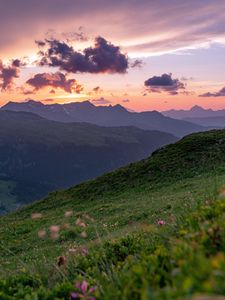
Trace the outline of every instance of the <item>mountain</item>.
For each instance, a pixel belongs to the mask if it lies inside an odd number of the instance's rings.
[[[94,177],[147,156],[156,149],[166,144],[176,141],[178,139],[171,134],[155,131],[147,131],[131,127],[112,127],[108,128],[84,123],[62,123],[48,120],[32,113],[7,111],[0,111],[0,173],[1,201],[0,210],[3,212],[20,205],[42,197],[48,192],[60,188],[65,188]]]
[[[163,299],[222,299],[224,294],[225,212],[224,184],[225,180],[225,129],[190,135],[173,144],[156,151],[148,158],[69,189],[52,193],[44,199],[0,218],[0,243],[1,253],[0,288],[2,299],[66,299],[77,298],[77,293],[81,299],[94,298],[98,300]]]
[[[181,120],[176,120],[169,117],[166,117],[162,114],[156,111],[151,111],[138,113],[134,112],[130,112],[120,105],[110,106],[94,106],[90,101],[79,102],[75,102],[67,104],[50,104],[46,105],[40,102],[29,100],[30,101],[19,103],[13,102],[9,102],[0,109],[2,110],[21,111],[32,112],[50,120],[53,120],[63,122],[85,122],[101,126],[133,126],[147,130],[157,130],[170,133],[176,136],[181,137],[190,133],[206,130],[204,127]]]
[[[194,123],[201,126],[215,128],[224,128],[225,126],[225,114],[224,116],[220,116],[206,117],[199,117],[185,118],[186,121]]]
[[[177,119],[183,119],[190,120],[190,122],[192,122],[192,118],[196,118],[213,117],[225,117],[225,109],[219,110],[205,109],[197,105],[195,105],[189,110],[178,110],[172,109],[167,111],[163,111],[162,114],[168,117],[174,118]]]

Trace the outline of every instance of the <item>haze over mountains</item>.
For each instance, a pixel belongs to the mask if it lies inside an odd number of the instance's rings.
[[[45,195],[50,191],[61,188],[65,188],[78,183],[95,177],[108,171],[113,170],[134,161],[139,160],[147,156],[156,149],[162,146],[177,140],[175,136],[164,132],[142,130],[134,127],[112,127],[108,128],[84,123],[65,123],[48,120],[32,113],[7,111],[0,111],[0,205],[0,214],[9,210],[14,209],[20,205],[40,198]]]
[[[204,131],[204,127],[186,121],[173,119],[162,114],[156,111],[148,111],[139,113],[135,112],[130,112],[120,105],[111,106],[94,106],[90,101],[67,103],[69,104],[50,104],[46,105],[40,102],[32,100],[20,103],[9,102],[1,108],[1,110],[24,111],[34,113],[48,119],[63,122],[85,122],[95,124],[101,126],[134,126],[142,129],[153,130],[157,130],[170,133],[176,136],[181,137],[193,132]]]
[[[206,109],[203,108],[199,106],[195,105],[189,110],[176,110],[174,109],[162,112],[164,115],[173,118],[181,120],[184,120],[202,126],[214,128],[224,128],[225,126],[225,109],[218,110]]]

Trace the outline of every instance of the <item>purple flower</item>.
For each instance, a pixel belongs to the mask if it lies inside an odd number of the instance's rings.
[[[79,294],[74,292],[72,292],[71,295],[71,299],[79,299]]]
[[[76,299],[93,300],[95,300],[95,298],[91,295],[96,291],[97,287],[93,286],[88,289],[88,282],[85,280],[81,281],[83,282],[77,282],[76,285],[77,292],[72,292],[71,295],[71,300]]]

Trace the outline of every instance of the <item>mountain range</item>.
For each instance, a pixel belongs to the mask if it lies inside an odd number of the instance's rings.
[[[200,126],[202,126],[210,128],[224,128],[225,126],[225,109],[218,110],[206,109],[203,108],[199,106],[195,105],[189,110],[174,110],[174,109],[162,112],[164,115],[173,118],[190,122]]]
[[[16,208],[20,205],[31,202],[44,196],[50,191],[61,188],[65,188],[95,177],[104,173],[148,156],[152,151],[169,143],[176,141],[176,137],[170,134],[157,131],[149,131],[140,129],[133,127],[102,127],[86,123],[67,123],[52,121],[29,112],[23,112],[3,111],[0,111],[0,192],[0,212],[3,213]]]
[[[177,120],[166,116],[156,111],[149,111],[137,113],[138,112],[130,112],[120,105],[96,106],[89,101],[68,103],[68,104],[45,104],[30,99],[29,101],[17,103],[18,102],[9,102],[1,108],[1,110],[22,111],[31,112],[48,119],[51,120],[69,123],[70,122],[85,122],[101,126],[133,126],[147,130],[157,130],[170,133],[178,137],[182,137],[190,133],[207,130],[203,126],[182,120]]]
[[[192,109],[186,110],[177,110],[173,109],[165,111],[162,112],[163,115],[173,118],[178,119],[184,119],[189,118],[191,121],[191,118],[197,118],[216,117],[225,117],[225,109],[219,110],[205,109],[200,106],[196,105],[191,108]]]

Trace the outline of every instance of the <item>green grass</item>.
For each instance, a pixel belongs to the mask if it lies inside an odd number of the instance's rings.
[[[213,257],[224,253],[223,243],[207,255],[207,233],[209,220],[222,230],[223,203],[220,212],[213,204],[220,188],[225,182],[225,131],[214,131],[206,133],[193,134],[172,145],[166,147],[154,153],[152,157],[67,190],[52,193],[45,199],[0,219],[0,243],[1,251],[0,266],[0,278],[8,278],[3,285],[6,291],[4,295],[9,294],[8,286],[13,284],[11,280],[20,281],[21,293],[25,295],[37,294],[26,299],[68,299],[74,282],[85,278],[92,284],[97,284],[98,290],[96,297],[100,299],[174,299],[199,292],[210,293],[225,293],[220,284],[220,274],[215,279],[212,268],[206,269],[203,265]],[[171,272],[176,272],[180,265],[179,256],[182,262],[186,256],[190,265],[182,265],[181,275],[170,281]],[[49,229],[50,225],[59,225],[61,228],[58,239],[51,239]],[[79,252],[83,247],[88,248],[90,253],[87,257],[69,254],[69,249],[75,249]],[[201,206],[207,200],[212,204],[208,209],[219,218],[209,217]],[[59,255],[67,257],[68,264],[62,267],[57,266],[57,259]],[[196,234],[203,229],[206,239],[198,243]],[[77,226],[75,222],[79,217],[87,224],[87,228]],[[198,220],[202,218],[207,230],[194,220],[196,210]],[[47,236],[41,240],[38,236],[39,230],[47,230]],[[185,240],[190,230],[194,246],[189,248],[188,238]],[[42,218],[35,220],[31,218],[31,213],[42,213]],[[166,225],[159,228],[156,222],[160,219],[166,220]],[[211,290],[204,281],[207,275],[212,281]],[[65,212],[73,210],[73,216],[64,217]],[[199,268],[199,278],[194,269],[195,263]],[[86,238],[79,236],[83,230],[88,234]],[[174,240],[177,245],[176,249],[170,247]],[[62,229],[65,224],[69,224],[70,228]],[[27,284],[27,279],[37,283]],[[177,260],[178,266],[170,263]],[[2,299],[20,299],[18,295],[13,298]],[[196,275],[190,277],[190,270]],[[167,266],[163,269],[164,259]],[[86,215],[91,216],[92,220],[88,219]],[[225,276],[222,268],[221,276]]]
[[[4,212],[5,213],[13,209],[14,210],[18,208],[17,198],[13,193],[16,183],[10,180],[0,180],[0,212]]]

